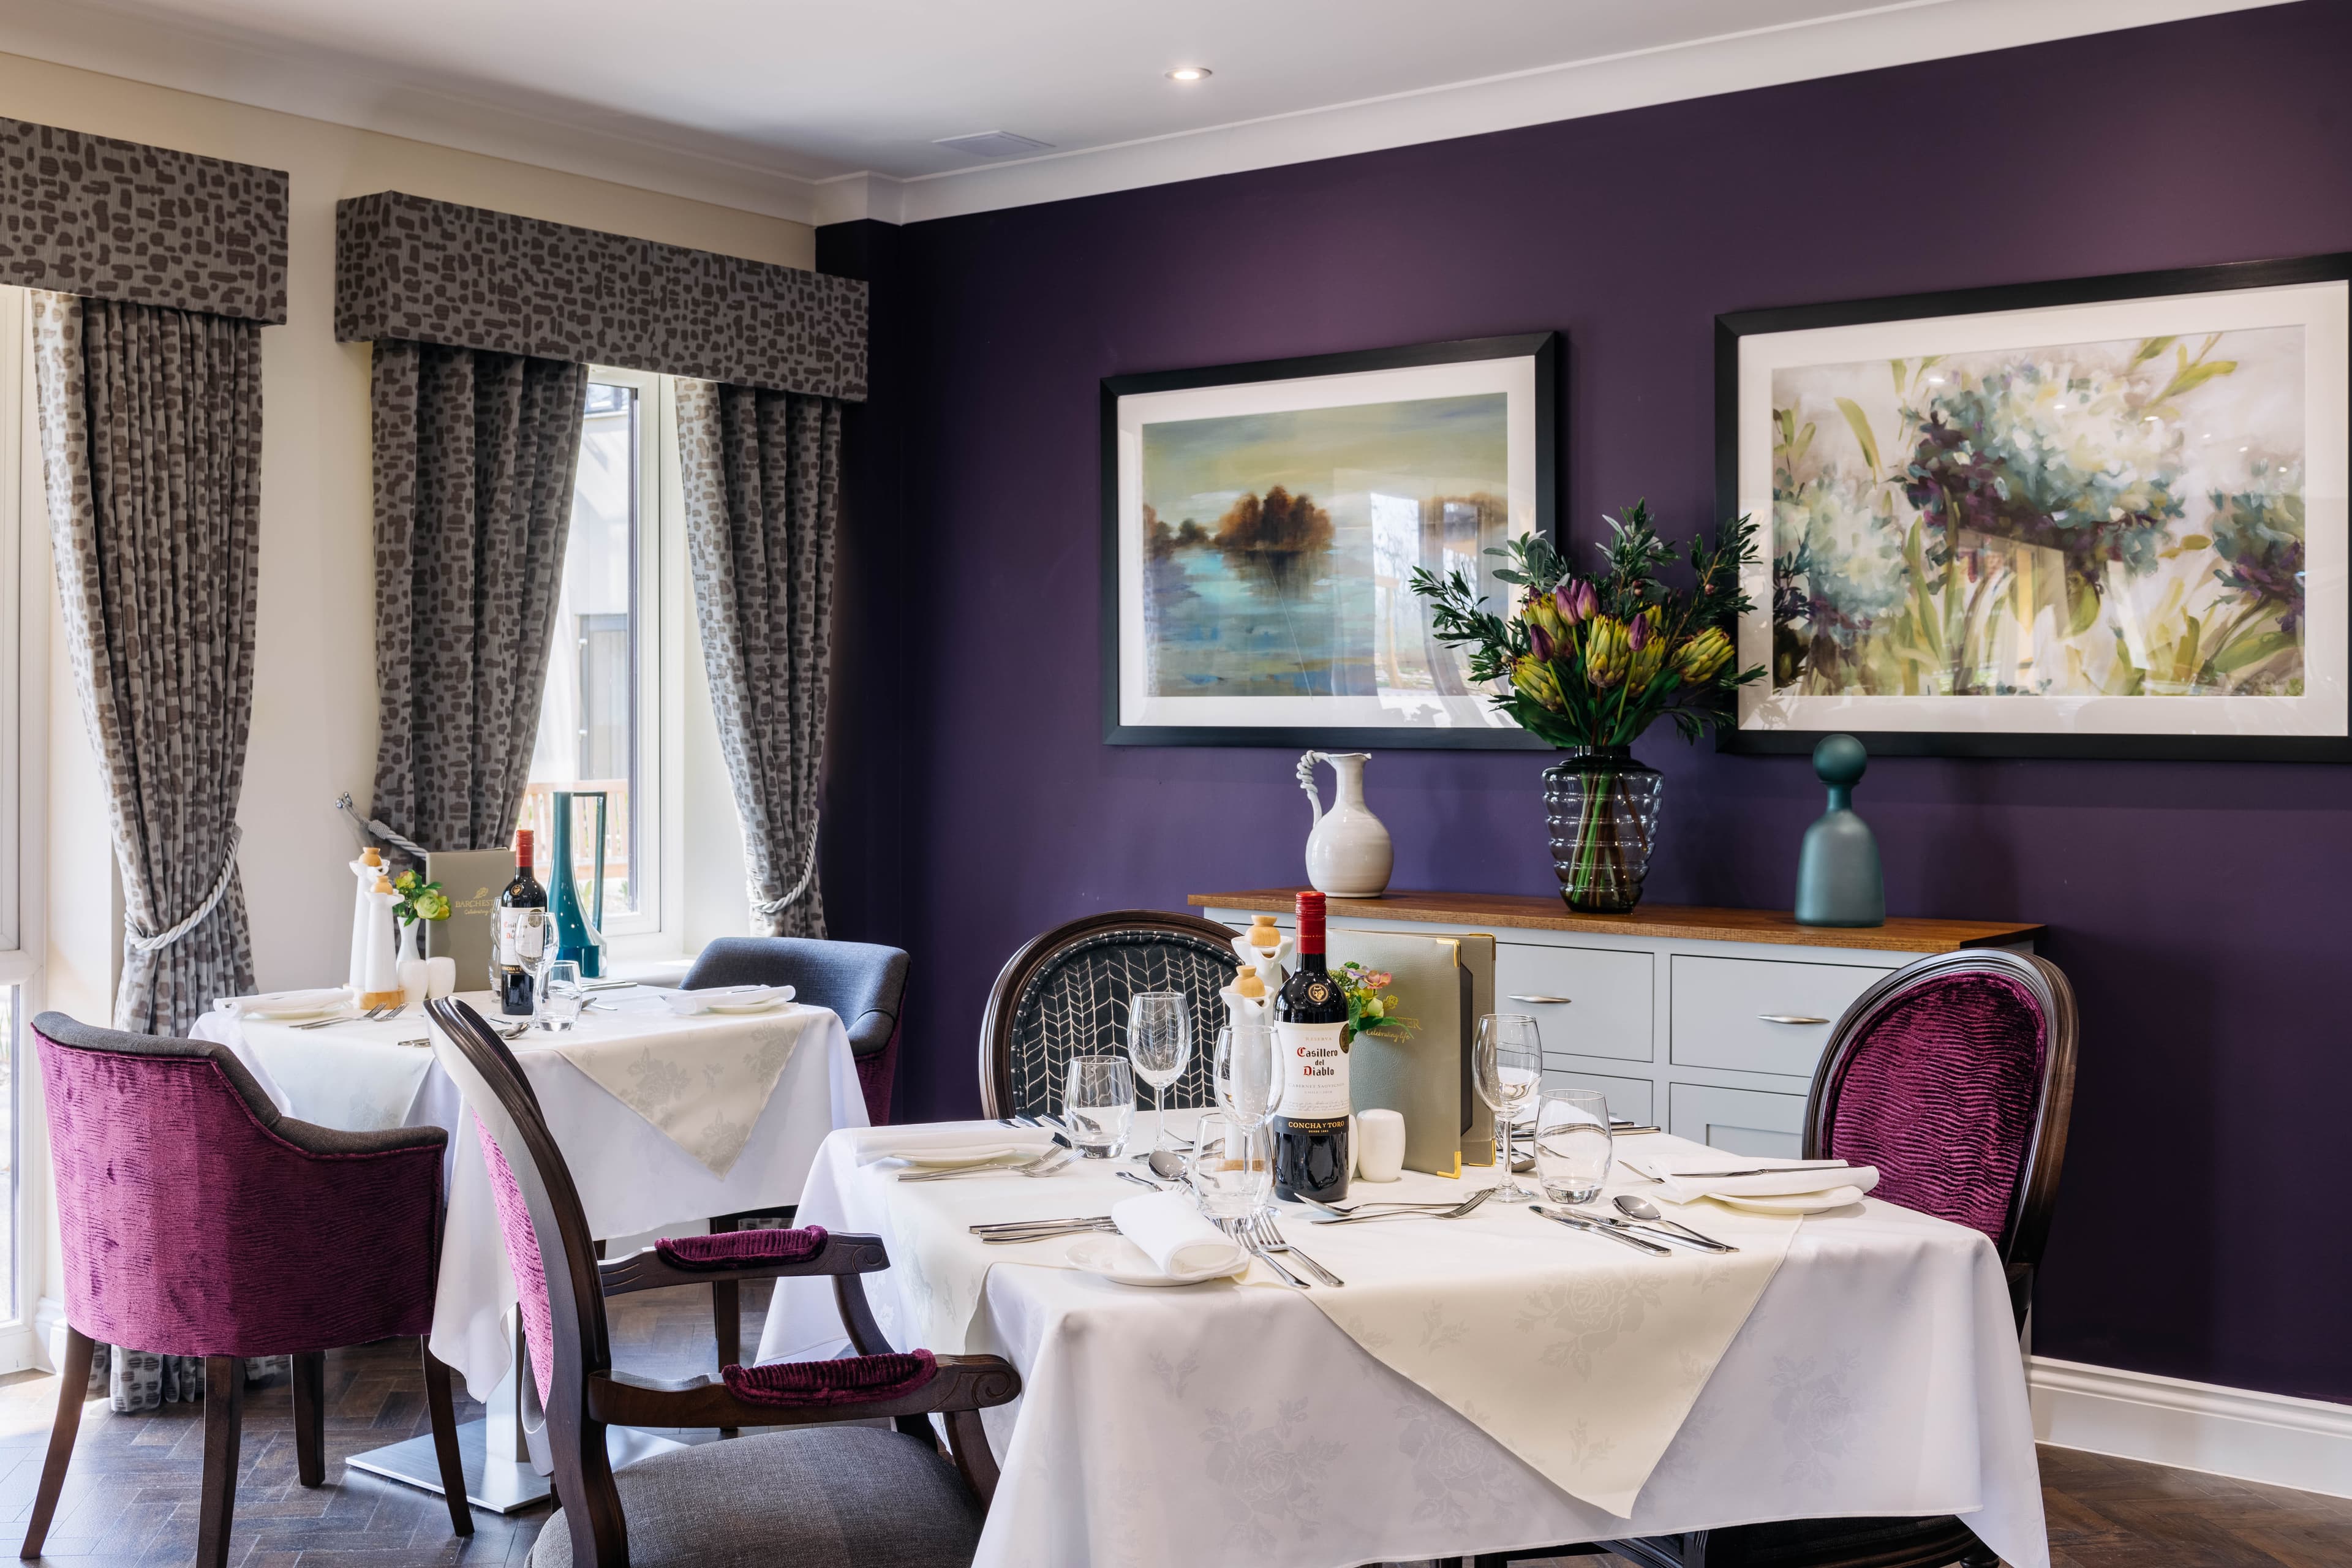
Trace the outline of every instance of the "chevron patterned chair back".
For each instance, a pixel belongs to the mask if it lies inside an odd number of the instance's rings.
[[[1225,1011],[1218,994],[1238,970],[1230,927],[1186,913],[1123,910],[1084,917],[1051,930],[1024,945],[1009,960],[992,989],[981,1032],[979,1073],[983,1112],[989,1118],[1046,1111],[1058,1105],[1066,1063],[1075,1054],[1124,1054],[1127,1001],[1137,993],[1177,990],[1192,999],[1194,1033],[1193,1058],[1167,1096],[1171,1106],[1192,1107],[1209,1103],[1207,1062]],[[1138,1081],[1139,1102],[1150,1105],[1150,1089]]]

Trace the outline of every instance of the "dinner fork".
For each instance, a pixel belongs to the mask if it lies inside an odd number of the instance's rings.
[[[1014,1174],[1030,1177],[1052,1175],[1073,1158],[1067,1148],[1056,1147],[1018,1166],[997,1164],[929,1171],[901,1172],[897,1179],[903,1183],[932,1182],[972,1176]]]
[[[1236,1218],[1218,1218],[1214,1222],[1228,1237],[1241,1246],[1252,1256],[1265,1263],[1283,1281],[1294,1288],[1304,1290],[1310,1288],[1307,1282],[1292,1273],[1258,1243],[1246,1220]]]
[[[1245,1222],[1263,1251],[1283,1253],[1298,1262],[1323,1283],[1333,1288],[1344,1286],[1344,1280],[1312,1258],[1289,1245],[1281,1234],[1272,1215],[1261,1211],[1250,1216]]]
[[[1332,1226],[1354,1223],[1368,1223],[1408,1217],[1426,1217],[1440,1220],[1456,1219],[1466,1215],[1493,1195],[1494,1188],[1480,1188],[1462,1203],[1446,1209],[1392,1209],[1373,1213],[1324,1209],[1328,1217],[1310,1216],[1310,1222],[1318,1226]]]
[[[305,1031],[326,1028],[347,1023],[363,1021],[371,1022],[385,1021],[397,1016],[404,1008],[404,1005],[390,1006],[380,1005],[369,1008],[363,1014],[341,1016],[294,1025],[293,1028]]]

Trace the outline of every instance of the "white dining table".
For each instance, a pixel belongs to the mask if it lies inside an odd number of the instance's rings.
[[[359,1021],[299,1033],[282,1026],[249,1028],[227,1010],[208,1012],[191,1033],[229,1047],[284,1114],[346,1131],[436,1125],[451,1134],[445,1166],[447,1197],[431,1348],[492,1411],[484,1437],[493,1457],[520,1463],[510,1436],[517,1397],[511,1320],[517,1295],[472,1118],[428,1047],[407,1043],[429,1037],[429,1023],[415,1010],[380,1024]],[[710,1216],[794,1205],[824,1139],[837,1128],[865,1128],[868,1119],[846,1030],[828,1009],[803,1008],[812,1013],[739,1154],[720,1175],[558,1052],[548,1037],[526,1034],[510,1042],[569,1166],[592,1232],[599,1239],[629,1237],[668,1227],[698,1235]],[[661,1019],[645,1044],[656,1061],[665,1037],[684,1044],[698,1026],[694,1018]],[[498,1018],[493,996],[482,992],[460,995],[487,1017]],[[520,1494],[495,1489],[483,1506],[512,1507]],[[640,989],[630,1006],[641,1012],[653,993]]]
[[[982,1418],[1002,1472],[975,1563],[982,1568],[1075,1568],[1110,1562],[1140,1568],[1339,1568],[1804,1518],[1958,1514],[2013,1568],[2048,1568],[2049,1552],[2021,1356],[1999,1258],[1982,1234],[1874,1199],[1805,1219],[1624,1515],[1580,1500],[1519,1458],[1467,1415],[1384,1363],[1339,1326],[1346,1289],[1302,1293],[1249,1283],[1139,1289],[1056,1264],[1068,1242],[1007,1247],[972,1294],[961,1349],[1006,1356],[1023,1376],[1022,1395]],[[892,1216],[912,1199],[870,1148],[896,1130],[829,1137],[803,1191],[799,1222],[882,1237],[895,1266],[866,1281],[882,1327],[903,1349],[941,1309],[908,1274],[915,1250]],[[1042,1181],[1002,1174],[960,1181],[958,1201],[993,1187],[1008,1217],[1099,1214],[1139,1190],[1088,1161]],[[780,1280],[758,1351],[761,1362],[831,1355],[845,1342],[827,1281]],[[1501,1236],[1531,1248],[1585,1245],[1521,1207],[1493,1205]],[[1456,1180],[1413,1174],[1377,1196],[1459,1194],[1493,1178],[1481,1169]],[[1328,1262],[1332,1234],[1281,1205],[1287,1239]],[[1585,1413],[1563,1399],[1558,1420],[1571,1431]],[[1621,1167],[1611,1190],[1641,1190]],[[1494,1354],[1526,1355],[1505,1333]],[[974,1122],[975,1140],[1004,1130]]]

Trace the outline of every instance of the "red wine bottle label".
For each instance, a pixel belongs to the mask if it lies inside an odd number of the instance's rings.
[[[498,961],[507,966],[537,965],[542,952],[545,926],[542,920],[525,918],[541,916],[543,912],[536,909],[508,908],[498,910]]]
[[[1313,1024],[1281,1022],[1275,1026],[1286,1073],[1286,1089],[1277,1113],[1287,1121],[1344,1119],[1351,1110],[1348,1069],[1348,1055],[1340,1044],[1344,1023]]]

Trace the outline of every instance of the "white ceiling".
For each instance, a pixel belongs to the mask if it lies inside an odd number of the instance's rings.
[[[1915,0],[1875,6],[1830,0],[0,0],[0,49],[440,142],[542,162],[803,218],[930,216],[1296,160],[2273,1],[2270,0]],[[1051,142],[1053,151],[1007,168],[932,145],[939,139],[995,130]],[[1164,73],[1186,63],[1212,68],[1209,80],[1182,86]]]

